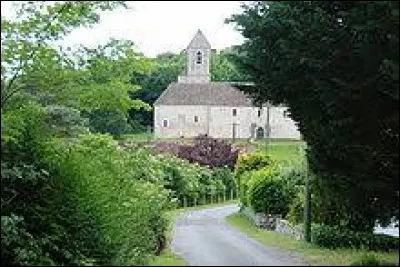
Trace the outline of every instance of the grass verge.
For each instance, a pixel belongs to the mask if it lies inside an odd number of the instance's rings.
[[[167,236],[167,248],[159,256],[155,256],[153,260],[150,262],[149,266],[188,266],[188,263],[180,256],[172,252],[170,248],[170,242],[171,242],[174,223],[177,217],[181,212],[199,210],[216,207],[222,206],[224,205],[237,203],[237,200],[233,200],[220,203],[216,203],[191,207],[181,208],[169,211],[166,215],[169,221]]]
[[[399,256],[398,252],[376,252],[363,250],[345,249],[335,249],[333,250],[319,247],[313,244],[307,243],[301,240],[296,240],[292,237],[271,231],[262,230],[256,227],[248,218],[241,214],[237,213],[227,216],[226,221],[231,225],[242,232],[247,234],[250,237],[266,245],[295,253],[302,257],[305,263],[315,266],[348,266],[367,254],[375,256],[380,262],[384,262],[395,267],[399,265]]]

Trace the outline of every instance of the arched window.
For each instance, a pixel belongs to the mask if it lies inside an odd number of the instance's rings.
[[[196,56],[196,63],[198,64],[202,64],[202,55],[201,51],[197,51]]]

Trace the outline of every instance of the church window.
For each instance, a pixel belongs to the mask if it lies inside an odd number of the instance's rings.
[[[194,116],[194,122],[198,122],[198,116]]]
[[[237,115],[237,109],[233,109],[232,113],[233,111],[232,115],[233,113],[233,116],[235,116]]]
[[[289,116],[289,113],[286,109],[283,113],[283,117],[285,117],[285,118]]]
[[[262,110],[260,108],[258,111],[258,117],[261,117],[261,114]]]
[[[168,121],[169,120],[165,119],[163,121],[163,127],[168,127]]]
[[[198,64],[202,64],[202,53],[199,51],[197,51],[196,56],[196,63]]]

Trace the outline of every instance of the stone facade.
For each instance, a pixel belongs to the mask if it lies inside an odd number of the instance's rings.
[[[300,134],[294,122],[286,114],[288,108],[281,106],[272,106],[260,108],[252,106],[251,100],[230,83],[220,83],[210,82],[210,69],[211,45],[199,30],[186,49],[188,61],[186,75],[178,77],[178,83],[171,84],[156,101],[154,105],[154,134],[156,138],[167,138],[194,137],[200,134],[207,134],[216,138],[230,138],[241,139],[270,137],[275,138],[300,139]]]
[[[258,138],[263,138],[267,136],[267,122],[269,117],[271,130],[270,137],[275,138],[300,139],[300,135],[292,120],[284,115],[286,108],[282,107],[259,108],[251,107],[207,106],[205,105],[162,105],[156,106],[154,116],[155,125],[154,130],[155,136],[161,138],[194,137],[200,134],[207,134],[216,138],[235,138],[239,139]]]

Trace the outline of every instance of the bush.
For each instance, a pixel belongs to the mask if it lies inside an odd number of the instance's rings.
[[[136,265],[145,265],[150,257],[161,250],[157,246],[164,237],[167,222],[163,216],[170,203],[167,191],[163,188],[163,184],[158,182],[151,183],[142,179],[142,173],[137,174],[137,163],[133,163],[137,159],[141,162],[140,154],[133,157],[126,151],[117,149],[115,141],[109,136],[89,134],[81,137],[73,144],[57,141],[50,143],[45,155],[45,161],[52,170],[63,178],[55,180],[55,191],[59,193],[52,206],[59,209],[58,213],[69,238],[79,247],[84,255],[90,256],[95,255],[97,264]],[[141,168],[152,168],[152,166],[144,164]]]
[[[242,154],[240,155],[237,162],[235,169],[235,175],[236,177],[240,177],[243,173],[261,169],[265,167],[267,167],[273,165],[273,162],[269,156],[264,152],[252,152],[254,153]]]
[[[274,168],[265,168],[258,171],[251,172],[251,178],[248,182],[248,188],[246,193],[247,197],[248,204],[257,212],[262,212],[266,214],[281,214],[284,218],[288,212],[289,207],[290,199],[285,189],[285,182],[279,176],[279,171]]]
[[[254,171],[259,170],[266,167],[270,167],[274,165],[270,157],[266,153],[260,152],[253,152],[255,153],[244,154],[240,154],[236,165],[234,174],[237,186],[238,186],[240,198],[241,203],[245,206],[248,205],[246,193],[248,188],[248,181],[252,178],[251,172]]]
[[[225,191],[226,194],[230,194],[232,190],[235,191],[236,191],[236,181],[235,181],[233,172],[228,168],[227,167],[223,167],[221,168],[217,168],[213,170],[212,175],[213,175],[213,179],[218,181],[222,181],[223,185],[224,185],[226,190]]]
[[[357,249],[361,248],[365,249],[374,250],[390,251],[399,249],[399,238],[394,237],[381,234],[377,234],[364,232],[355,232],[348,230],[339,228],[338,226],[318,225],[314,225],[312,229],[312,242],[318,245],[323,247],[334,248],[352,248]]]
[[[192,163],[197,163],[201,165],[211,167],[209,168],[222,167],[226,166],[232,169],[234,168],[238,155],[238,149],[233,148],[232,145],[225,141],[212,138],[205,135],[200,135],[194,139],[194,145],[180,145],[178,155],[180,158],[185,159]]]

